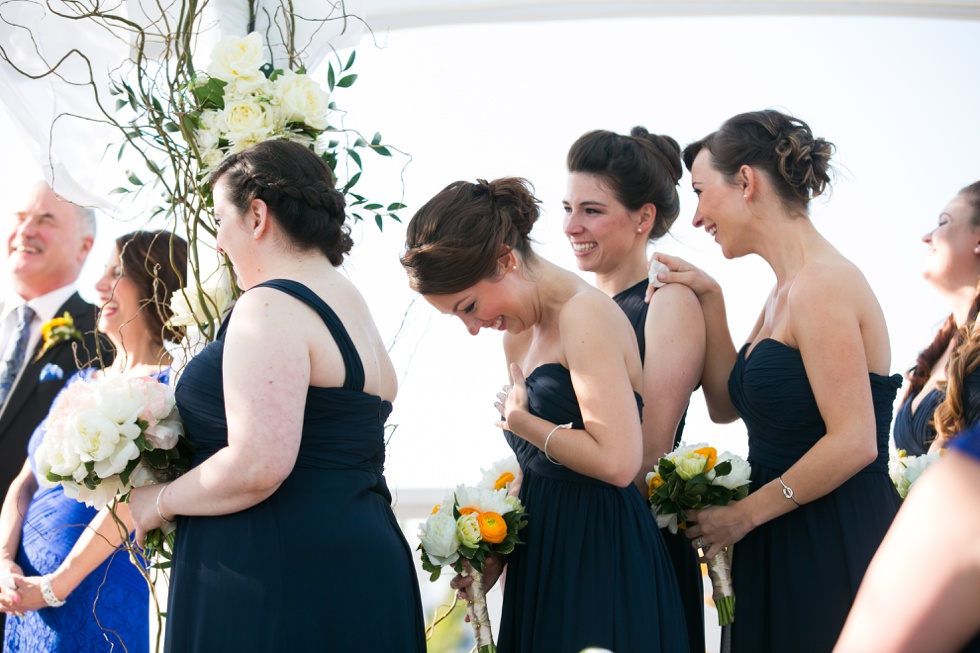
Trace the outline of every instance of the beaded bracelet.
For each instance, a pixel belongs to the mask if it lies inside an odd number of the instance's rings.
[[[51,575],[45,575],[40,577],[40,584],[41,594],[48,606],[55,608],[63,606],[66,601],[58,598],[53,591],[51,584]]]
[[[548,445],[551,438],[558,429],[569,429],[572,427],[572,423],[568,423],[564,424],[556,425],[549,433],[545,440],[543,450],[546,457],[551,463],[559,466],[563,466],[561,463],[552,458],[548,452]]]
[[[164,485],[158,493],[155,503],[156,508],[158,515],[162,520],[168,524],[173,524],[176,519],[167,519],[163,514],[161,509],[160,502],[162,495],[168,486]]]

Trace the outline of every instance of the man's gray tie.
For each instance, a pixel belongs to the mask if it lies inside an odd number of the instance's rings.
[[[16,309],[17,323],[16,329],[9,342],[0,365],[0,407],[4,406],[11,389],[23,365],[30,336],[30,328],[35,316],[35,311],[25,304]]]

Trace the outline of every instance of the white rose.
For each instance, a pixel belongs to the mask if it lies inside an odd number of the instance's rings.
[[[34,457],[40,484],[46,487],[54,487],[57,483],[52,483],[46,479],[48,473],[63,477],[71,476],[80,468],[84,469],[79,456],[72,446],[70,442],[65,439],[60,432],[47,431],[41,443],[35,452]]]
[[[140,453],[139,449],[132,440],[125,438],[120,438],[114,451],[108,456],[94,463],[94,470],[100,479],[106,479],[122,472],[126,468],[130,461],[139,457]]]
[[[239,93],[247,93],[262,84],[266,78],[260,69],[265,63],[263,55],[263,39],[258,33],[253,32],[244,38],[230,37],[221,40],[214,48],[207,71],[211,76],[229,83],[230,88]]]
[[[189,288],[176,291],[171,297],[170,304],[173,315],[167,324],[180,327],[195,326],[207,323],[209,319],[207,313],[213,318],[222,319],[234,302],[234,296],[231,288],[229,275],[222,274],[217,282],[213,284],[206,285],[199,289]]]
[[[748,462],[736,455],[726,451],[718,456],[716,465],[726,461],[731,463],[732,467],[730,474],[722,476],[715,476],[713,484],[732,490],[749,483],[751,468]]]
[[[460,543],[470,548],[474,548],[478,545],[482,538],[478,517],[476,513],[470,513],[465,515],[461,515],[456,524],[456,536]]]
[[[913,485],[927,469],[933,463],[939,459],[941,454],[937,451],[929,454],[917,456],[909,456],[904,459],[905,471],[897,487],[900,497],[905,498]]]
[[[72,423],[74,432],[72,442],[82,461],[98,461],[106,458],[113,454],[121,437],[118,424],[98,410],[86,410],[75,416]]]
[[[178,415],[158,422],[146,430],[145,435],[147,443],[155,449],[169,450],[175,447],[179,438],[184,435],[184,429],[183,424]]]
[[[325,130],[328,125],[327,116],[330,97],[319,84],[307,76],[289,71],[285,71],[283,75],[275,80],[273,93],[280,100],[283,118],[288,123],[302,123],[317,130]]]
[[[135,422],[138,416],[143,411],[143,399],[140,392],[134,389],[128,380],[121,376],[112,376],[103,379],[94,385],[93,399],[98,411],[119,425]]]
[[[271,135],[274,129],[274,117],[268,104],[255,101],[249,97],[227,104],[221,114],[221,126],[226,133],[229,141],[237,142],[243,138],[255,135],[265,140]]]
[[[456,532],[456,521],[452,514],[448,514],[440,511],[430,516],[420,528],[420,537],[422,546],[431,562],[437,566],[444,566],[454,563],[459,557],[458,549],[459,543]]]

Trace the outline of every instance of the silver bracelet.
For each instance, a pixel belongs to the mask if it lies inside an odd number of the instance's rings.
[[[51,575],[43,575],[40,579],[40,588],[43,597],[48,606],[55,608],[63,606],[66,601],[58,598],[53,591],[51,584]]]
[[[779,483],[782,485],[782,492],[785,497],[790,500],[799,507],[800,506],[799,502],[795,499],[794,495],[794,491],[789,486],[785,484],[780,475],[778,478]]]
[[[548,452],[548,445],[551,438],[558,429],[570,429],[572,426],[572,422],[564,424],[556,425],[549,433],[545,440],[543,450],[546,457],[551,463],[559,466],[563,466],[561,463],[552,458]]]
[[[156,498],[155,504],[158,515],[165,523],[170,524],[174,523],[175,519],[167,519],[163,514],[161,509],[160,502],[162,495],[166,489],[167,489],[168,485],[164,485],[160,490]]]

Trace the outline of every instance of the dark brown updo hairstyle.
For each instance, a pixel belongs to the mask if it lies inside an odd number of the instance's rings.
[[[498,258],[516,249],[524,262],[530,264],[535,260],[528,235],[539,216],[539,204],[528,181],[521,178],[502,178],[489,182],[481,179],[474,183],[458,181],[449,185],[419,209],[407,225],[406,251],[400,259],[409,275],[411,287],[422,295],[445,295],[464,291],[482,280],[496,278],[498,274]]]
[[[947,366],[946,398],[934,413],[934,420],[937,431],[949,437],[958,433],[967,425],[962,423],[964,414],[962,398],[962,388],[966,377],[980,365],[980,336],[975,327],[980,307],[980,286],[979,284],[967,317],[966,324],[957,329],[953,314],[949,315],[930,344],[918,355],[915,365],[905,374],[909,382],[903,402],[916,395],[930,378],[934,366],[955,337],[954,351]],[[969,223],[971,227],[980,226],[980,180],[960,190],[958,196],[966,200],[971,208]]]
[[[281,140],[270,140],[259,143],[226,158],[212,172],[209,179],[212,189],[220,180],[227,185],[229,198],[238,211],[244,213],[256,198],[264,201],[277,222],[289,238],[292,247],[302,250],[320,249],[334,266],[342,265],[344,255],[353,247],[349,229],[345,224],[345,198],[335,187],[333,176],[325,162],[306,146],[293,142]]]
[[[137,231],[116,238],[115,244],[118,251],[123,275],[138,288],[141,303],[140,311],[147,324],[150,334],[162,344],[163,340],[179,342],[184,335],[181,329],[167,326],[167,322],[173,315],[169,302],[172,295],[184,287],[184,278],[188,260],[187,242],[182,238],[168,231]]]
[[[584,134],[571,147],[567,156],[567,165],[569,173],[585,173],[597,176],[607,185],[620,203],[630,211],[636,211],[649,202],[656,207],[656,219],[648,238],[655,241],[667,233],[679,214],[680,204],[677,187],[682,174],[681,151],[677,142],[670,136],[651,134],[642,126],[632,128],[629,136],[623,136],[610,131],[596,130]]]
[[[830,186],[830,161],[836,146],[822,138],[815,138],[807,123],[774,110],[764,110],[737,115],[726,121],[719,130],[687,146],[683,153],[684,162],[689,171],[700,150],[707,149],[711,154],[713,167],[734,183],[738,172],[744,164],[764,172],[776,190],[785,207],[791,211],[806,211],[810,200],[822,194]]]

